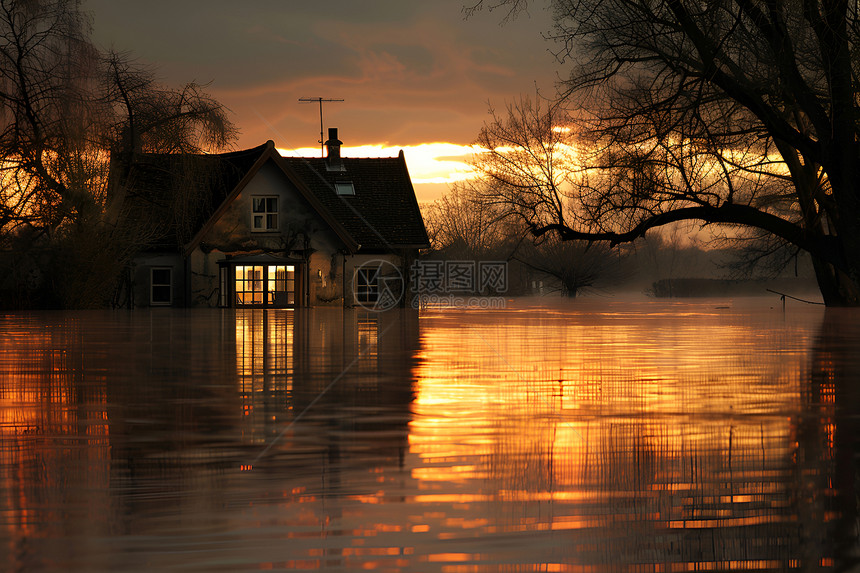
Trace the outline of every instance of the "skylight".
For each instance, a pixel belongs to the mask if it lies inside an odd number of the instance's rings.
[[[335,182],[335,188],[337,195],[355,195],[355,189],[353,183],[350,181],[346,182]]]

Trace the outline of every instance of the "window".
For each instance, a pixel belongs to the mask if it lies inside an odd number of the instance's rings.
[[[355,281],[355,294],[357,303],[374,303],[378,300],[379,294],[378,278],[379,272],[379,267],[375,268],[361,267],[356,270]]]
[[[355,195],[355,191],[354,186],[352,182],[335,182],[335,188],[337,195]]]
[[[273,231],[278,229],[278,197],[263,197],[257,196],[252,198],[252,231]]]
[[[253,305],[262,305],[264,301],[263,285],[262,281],[264,266],[237,266],[235,269],[235,287],[236,301],[238,306]]]
[[[294,306],[296,302],[296,267],[292,265],[239,265],[235,266],[234,282],[235,302],[236,306],[273,306],[279,308]]]
[[[268,303],[280,307],[287,306],[291,306],[295,304],[295,267],[291,265],[285,266],[269,266],[269,274]]]
[[[163,268],[151,268],[151,293],[150,302],[152,306],[161,305],[170,305],[172,302],[172,268],[165,267]]]

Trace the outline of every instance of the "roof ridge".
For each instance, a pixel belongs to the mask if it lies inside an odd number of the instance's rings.
[[[263,144],[252,148],[215,153],[166,153],[144,152],[134,154],[139,157],[150,158],[180,158],[184,157],[203,158],[209,158],[228,159],[244,155],[261,154],[269,145],[274,143],[270,140]]]

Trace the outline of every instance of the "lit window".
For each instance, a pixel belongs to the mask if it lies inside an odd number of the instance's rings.
[[[354,186],[352,182],[335,182],[335,188],[337,195],[355,195],[355,191]]]
[[[296,267],[292,265],[237,265],[235,269],[234,282],[235,306],[273,306],[279,308],[294,306],[296,302]]]
[[[264,266],[235,266],[235,285],[236,302],[237,306],[260,305],[264,304],[263,279]]]
[[[150,301],[151,305],[170,305],[172,302],[172,268],[151,268],[151,296]]]
[[[372,268],[364,266],[356,270],[355,283],[355,294],[357,303],[376,303],[379,297],[379,287],[378,282],[379,268]]]
[[[252,228],[253,231],[273,231],[278,229],[278,197],[252,197],[252,217],[253,221]]]

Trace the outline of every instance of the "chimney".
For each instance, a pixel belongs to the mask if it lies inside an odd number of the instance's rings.
[[[329,138],[325,143],[327,151],[326,164],[327,171],[345,171],[341,158],[340,149],[343,142],[338,139],[337,134],[337,128],[329,128]]]

